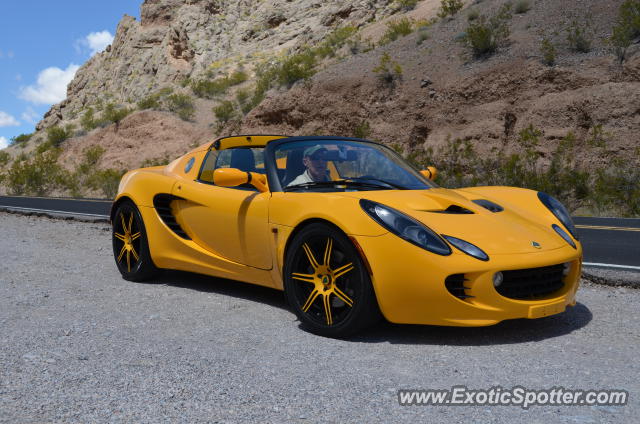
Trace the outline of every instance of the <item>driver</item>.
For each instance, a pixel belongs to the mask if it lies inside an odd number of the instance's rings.
[[[298,176],[287,185],[289,186],[312,182],[329,181],[326,153],[327,153],[327,149],[319,145],[315,145],[304,150],[303,155],[303,163],[306,169],[302,174]]]

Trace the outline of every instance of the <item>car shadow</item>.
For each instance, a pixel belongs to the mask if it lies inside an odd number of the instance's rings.
[[[205,293],[214,293],[250,301],[262,303],[282,309],[289,310],[288,306],[284,297],[283,292],[275,289],[242,282],[233,280],[180,271],[166,270],[160,276],[151,281],[151,283],[160,284],[193,290]]]
[[[563,313],[539,319],[517,319],[507,320],[492,326],[482,327],[457,327],[393,324],[385,321],[350,340],[356,342],[375,343],[410,344],[465,346],[480,346],[523,343],[539,341],[569,334],[588,325],[594,316],[587,306],[578,302],[574,307],[570,307]]]
[[[346,340],[347,341],[363,343],[376,343],[469,346],[480,346],[523,343],[548,339],[569,334],[588,325],[594,316],[586,305],[577,302],[576,306],[568,308],[564,313],[540,319],[520,319],[508,320],[492,326],[484,327],[452,327],[421,325],[393,324],[383,320],[373,327]],[[271,288],[220,278],[180,271],[166,271],[150,282],[207,293],[214,293],[260,303],[290,311],[289,307],[282,292]],[[298,321],[299,329],[304,330]]]

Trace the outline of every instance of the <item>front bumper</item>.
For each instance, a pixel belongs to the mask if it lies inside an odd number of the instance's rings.
[[[523,254],[491,255],[489,262],[482,262],[456,250],[449,256],[440,256],[421,249],[388,232],[378,237],[355,236],[372,270],[372,281],[381,311],[387,320],[396,323],[442,325],[449,326],[481,326],[492,325],[507,319],[522,318],[539,318],[563,312],[567,306],[575,306],[575,296],[581,273],[582,249],[579,243],[577,250],[568,245],[557,249]],[[526,269],[560,264],[572,262],[571,270],[564,278],[562,288],[544,297],[533,300],[514,299],[501,296],[493,286],[493,275],[499,271]],[[473,297],[461,299],[453,295],[445,286],[446,277],[455,274],[464,274],[467,279],[464,284],[469,289],[465,292]]]

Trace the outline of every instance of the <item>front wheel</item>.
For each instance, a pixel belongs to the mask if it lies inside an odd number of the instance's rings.
[[[286,296],[291,306],[305,328],[314,333],[330,337],[346,337],[375,323],[381,316],[369,276],[358,253],[350,240],[340,231],[334,227],[321,223],[314,223],[304,228],[296,235],[287,251],[283,277]]]
[[[131,202],[125,201],[118,206],[112,226],[112,240],[114,257],[118,268],[124,279],[132,281],[142,281],[150,279],[158,273],[158,270],[153,263],[150,255],[147,236],[143,221],[140,213],[136,206]]]

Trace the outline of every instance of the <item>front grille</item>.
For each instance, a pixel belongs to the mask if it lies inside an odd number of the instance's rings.
[[[502,283],[496,289],[499,294],[505,297],[515,299],[533,299],[545,296],[560,290],[564,286],[563,277],[563,264],[544,267],[506,271],[502,271],[504,279]]]
[[[454,274],[449,276],[445,280],[445,286],[450,293],[454,296],[462,300],[469,298],[473,298],[475,296],[468,295],[465,290],[469,290],[470,288],[465,286],[464,284],[467,280],[463,274]]]

